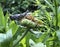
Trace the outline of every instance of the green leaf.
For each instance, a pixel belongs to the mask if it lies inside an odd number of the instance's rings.
[[[47,40],[48,36],[48,32],[44,32],[40,37],[38,40],[38,41],[43,42],[45,42]],[[36,39],[36,41],[37,41],[37,40]]]
[[[6,34],[4,34],[0,33],[0,46],[2,47],[11,47],[13,45],[10,46],[10,45],[12,42],[12,30],[11,29],[7,31]]]
[[[25,45],[26,41],[26,37],[24,37],[20,43],[24,44],[23,45],[23,47],[26,47],[26,43]]]
[[[56,31],[59,41],[60,39],[60,30],[59,30],[57,31]]]
[[[30,39],[29,43],[30,41],[30,46],[33,47],[45,47],[47,46],[42,43],[40,41],[39,43],[35,43],[34,41]]]
[[[58,26],[60,26],[60,7],[59,5],[58,12]]]
[[[29,31],[28,34],[26,36],[26,42],[25,42],[27,47],[31,46],[29,44],[29,40],[31,37],[31,33]]]
[[[8,28],[8,20],[9,16],[8,11],[5,16],[5,29],[7,32]]]
[[[51,3],[47,1],[49,0],[44,0],[49,6],[53,11],[55,14],[55,12],[54,8],[52,4],[49,4]]]
[[[0,25],[5,25],[5,21],[3,12],[1,6],[0,7]]]
[[[0,7],[0,30],[2,30],[5,26],[5,19],[3,13],[1,6]]]
[[[40,42],[41,43],[38,43],[31,47],[46,47],[46,45],[44,45],[44,44]]]
[[[13,20],[10,24],[9,28],[12,29],[12,34],[14,35],[16,32],[18,28],[18,26]]]
[[[34,46],[36,43],[31,39],[29,39],[29,42],[30,46]]]
[[[46,10],[45,12],[46,16],[49,21],[51,21],[51,19],[50,12],[49,14]]]

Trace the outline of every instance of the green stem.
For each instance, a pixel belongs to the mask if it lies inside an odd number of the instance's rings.
[[[14,47],[25,37],[29,30],[28,28],[27,31],[25,31],[23,35],[18,38],[20,39],[15,41],[17,42],[13,43],[13,47]]]
[[[58,22],[58,12],[57,8],[58,10],[57,0],[54,0],[55,7],[55,11],[56,23],[56,28],[57,30]]]

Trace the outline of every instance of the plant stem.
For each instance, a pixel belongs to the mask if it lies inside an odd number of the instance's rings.
[[[27,31],[25,31],[23,35],[18,38],[20,39],[15,41],[17,42],[13,43],[13,47],[14,47],[25,37],[29,30],[28,28]]]
[[[55,7],[55,11],[56,23],[56,28],[57,30],[58,22],[58,12],[57,8],[58,10],[57,0],[54,0]]]

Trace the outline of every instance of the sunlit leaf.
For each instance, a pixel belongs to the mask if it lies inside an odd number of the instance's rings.
[[[40,42],[36,44],[34,41],[30,39],[30,46],[33,47],[46,47],[46,45],[44,45],[44,44]]]
[[[34,46],[36,43],[31,39],[29,39],[29,42],[30,46]]]
[[[10,24],[9,28],[12,29],[13,36],[15,34],[18,28],[18,26],[13,20]]]
[[[8,29],[8,21],[9,15],[10,14],[6,13],[5,18],[5,26],[6,32]]]
[[[0,30],[4,28],[5,26],[5,19],[3,13],[1,6],[0,7]]]
[[[20,43],[24,44],[23,45],[23,47],[26,47],[26,37],[24,37]]]

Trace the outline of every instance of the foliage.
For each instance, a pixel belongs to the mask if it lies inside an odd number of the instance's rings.
[[[59,2],[60,0],[0,0],[1,5],[0,6],[0,47],[60,47],[60,3]],[[9,13],[12,14],[21,13],[27,10],[28,9],[31,13],[32,11],[32,15],[37,19],[39,20],[37,21],[42,21],[43,23],[44,24],[39,24],[39,25],[32,21],[27,19],[23,19],[20,21],[11,21],[9,17]],[[4,15],[5,13],[5,17]],[[37,9],[34,9],[35,8]]]

